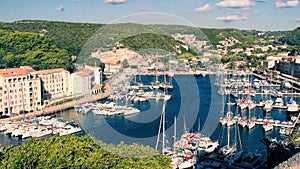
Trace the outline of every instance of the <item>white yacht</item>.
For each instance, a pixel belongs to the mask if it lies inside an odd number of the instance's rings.
[[[265,124],[263,126],[265,132],[269,131],[273,129],[273,125],[271,123],[267,122],[265,122]]]
[[[242,128],[243,126],[243,128],[247,126],[247,120],[245,118],[241,118],[241,119],[238,123]]]
[[[201,137],[198,142],[198,152],[201,154],[207,154],[211,153],[216,150],[219,145],[219,143],[217,141],[215,142],[210,139],[211,138],[205,137]]]
[[[254,79],[254,84],[253,82],[254,87],[258,89],[260,87],[261,81],[257,79]]]
[[[136,108],[131,107],[127,107],[123,109],[124,111],[124,116],[135,114],[140,112],[140,110]]]
[[[293,100],[292,100],[290,104],[288,104],[287,108],[287,112],[294,113],[298,112],[299,111],[299,107],[297,103]]]
[[[275,101],[275,104],[272,106],[275,108],[283,108],[281,109],[286,108],[288,107],[284,106],[283,98],[281,97],[277,97]]]
[[[272,110],[273,106],[273,100],[268,100],[265,102],[264,109],[266,112],[270,112]]]
[[[251,100],[249,100],[248,103],[248,109],[250,110],[255,108],[256,106],[256,104]]]
[[[82,131],[83,130],[79,127],[75,127],[69,124],[68,125],[67,124],[59,134],[59,136],[62,136],[75,133]]]

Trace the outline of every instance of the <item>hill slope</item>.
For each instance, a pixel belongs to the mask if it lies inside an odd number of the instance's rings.
[[[41,69],[59,68],[61,67],[71,71],[72,68],[72,62],[70,56],[66,50],[62,50],[57,47],[46,37],[43,37],[35,33],[23,32],[8,32],[0,29],[0,68],[6,68],[17,67],[25,65],[29,65],[38,70]]]

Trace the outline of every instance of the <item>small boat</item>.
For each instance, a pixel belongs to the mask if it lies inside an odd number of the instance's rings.
[[[287,108],[287,112],[293,113],[297,113],[299,111],[299,107],[297,103],[293,100],[292,99],[290,104],[288,104]]]
[[[250,119],[251,120],[248,120],[247,126],[249,130],[250,130],[255,127],[255,121]]]
[[[243,128],[247,126],[247,120],[245,118],[241,118],[241,119],[238,123],[242,128],[243,126]]]
[[[258,89],[260,87],[261,81],[257,79],[254,79],[254,84],[253,82],[254,87]]]
[[[275,108],[283,108],[281,109],[286,108],[284,105],[284,103],[282,97],[277,97],[275,101],[275,104],[272,106]]]
[[[281,127],[279,131],[280,134],[284,135],[286,132],[286,127]]]
[[[270,112],[272,110],[273,106],[273,100],[268,100],[265,102],[264,109],[266,112]]]
[[[215,142],[210,139],[211,138],[205,137],[201,137],[198,142],[198,152],[201,154],[207,154],[211,153],[216,150],[219,145],[219,143],[217,141]]]
[[[269,131],[273,129],[273,125],[271,123],[267,122],[263,125],[263,127],[265,132]]]

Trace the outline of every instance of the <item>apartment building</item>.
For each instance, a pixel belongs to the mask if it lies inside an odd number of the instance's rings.
[[[42,83],[41,82],[42,90],[42,95],[46,105],[52,100],[53,101],[58,100],[64,97],[72,95],[72,90],[70,86],[71,82],[70,81],[70,72],[64,69],[60,68],[56,69],[54,69],[42,70],[33,72],[33,74],[37,75],[41,79]]]
[[[42,100],[41,89],[41,82],[40,78],[36,75],[31,73],[35,70],[28,66],[22,66],[19,68],[0,69],[0,114],[3,116],[11,116],[14,114],[19,114],[23,112],[31,112],[37,110],[41,107]]]
[[[95,77],[94,70],[87,69],[83,69],[77,72],[73,73],[72,72],[71,78],[72,76],[72,87],[73,91],[72,92],[73,96],[79,96],[86,95],[90,95],[92,92],[93,85],[95,81]]]

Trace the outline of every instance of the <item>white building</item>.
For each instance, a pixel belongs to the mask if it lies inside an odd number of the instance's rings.
[[[94,66],[90,66],[86,65],[85,68],[86,69],[92,70],[94,73],[94,80],[93,84],[102,84],[102,71],[100,67]]]
[[[91,95],[92,91],[93,84],[95,80],[94,71],[92,70],[87,69],[83,69],[83,70],[71,74],[72,83],[72,87],[73,91],[72,92],[73,96]]]

